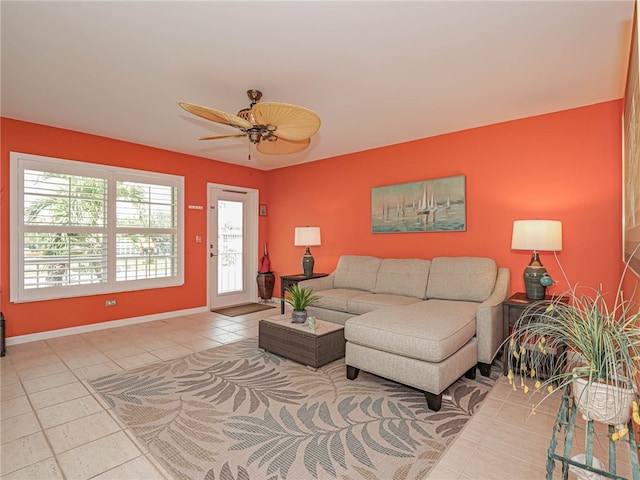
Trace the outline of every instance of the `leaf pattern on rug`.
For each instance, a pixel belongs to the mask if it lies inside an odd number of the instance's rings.
[[[467,385],[459,380],[460,384],[450,387],[446,392],[452,399],[443,399],[441,409],[437,412],[430,410],[426,404],[423,392],[416,390],[408,391],[396,384],[388,387],[391,397],[403,402],[418,415],[423,415],[423,420],[437,425],[436,432],[444,438],[457,435],[487,396],[488,392],[481,392],[475,387]]]
[[[396,457],[412,457],[421,440],[432,437],[422,426],[413,411],[401,404],[380,398],[374,400],[369,396],[357,402],[353,397],[348,397],[337,404],[337,411],[329,409],[326,403],[303,404],[296,412],[291,412],[285,407],[281,407],[278,419],[267,410],[263,417],[235,416],[225,426],[224,434],[237,441],[232,450],[252,449],[253,453],[248,457],[248,464],[258,460],[260,465],[267,465],[267,474],[279,473],[285,479],[294,461],[301,457],[307,470],[316,479],[318,475],[318,467],[335,477],[337,473],[334,463],[347,469],[347,457],[371,468],[375,468],[367,452],[368,448],[380,454]]]
[[[292,381],[292,386],[297,389],[304,392],[310,397],[315,398],[326,395],[336,401],[340,398],[351,395],[375,395],[379,393],[381,379],[372,380],[373,376],[364,371],[357,382],[346,379],[346,368],[343,362],[332,362],[331,364],[323,366],[316,370],[313,375],[309,375],[307,371],[296,368],[291,369],[288,373],[289,377]]]
[[[262,361],[266,364],[273,363],[277,365],[284,363],[291,361],[275,354],[258,348],[258,339],[254,338],[238,346],[238,356],[242,358],[246,358],[257,361]]]
[[[176,480],[299,480],[303,479],[380,480],[419,480],[426,476],[485,398],[495,378],[461,379],[446,390],[451,399],[444,399],[440,413],[427,409],[423,393],[363,371],[355,381],[348,380],[343,358],[315,370],[258,349],[256,338],[209,349],[183,358],[169,360],[100,378],[89,382],[136,437]]]
[[[213,403],[220,404],[233,399],[233,411],[237,411],[246,399],[249,403],[249,413],[253,413],[261,405],[269,406],[271,400],[287,403],[293,403],[307,398],[306,395],[290,388],[291,382],[288,378],[273,368],[267,370],[264,364],[250,362],[246,359],[222,361],[191,374],[177,375],[178,384],[181,388],[177,393],[192,393],[196,396],[208,399]]]
[[[237,467],[237,477],[233,474],[228,462],[225,463],[220,470],[216,477],[216,469],[214,468],[208,471],[206,475],[203,478],[203,480],[251,480],[248,471],[244,467],[240,466]],[[273,476],[262,480],[277,480],[277,476]]]
[[[417,455],[417,458],[427,460],[437,461],[447,449],[449,443],[444,443],[439,439],[427,439],[422,443],[423,451]]]
[[[262,362],[267,365],[271,363],[277,366],[290,361],[277,355],[258,348],[258,342],[256,338],[242,340],[235,343],[236,351],[235,357],[240,358],[244,358],[258,362]],[[192,361],[194,366],[200,364],[203,368],[216,361],[227,358],[225,355],[221,355],[218,347],[195,353]]]
[[[149,450],[160,458],[171,458],[172,464],[176,467],[190,471],[198,468],[198,463],[202,461],[214,462],[220,452],[214,451],[210,446],[224,443],[221,433],[214,426],[223,422],[225,416],[213,410],[207,403],[195,401],[184,401],[179,399],[170,401],[154,402],[155,407],[126,404],[121,413],[121,417],[135,435],[148,446]]]
[[[93,382],[93,386],[99,391],[110,406],[114,408],[116,398],[126,402],[142,405],[143,402],[141,397],[150,397],[169,394],[173,391],[174,386],[174,382],[170,380],[165,380],[164,377],[153,377],[145,372],[137,374],[127,374],[123,376],[120,374],[112,374],[98,379]]]
[[[408,407],[413,409],[417,414],[424,415],[424,420],[436,424],[436,432],[444,438],[454,437],[460,432],[469,419],[478,409],[488,394],[488,390],[478,390],[478,383],[492,386],[503,371],[500,361],[493,365],[490,379],[479,375],[474,380],[463,377],[448,388],[443,394],[451,398],[443,398],[442,407],[438,412],[431,411],[426,403],[423,392],[416,389],[410,389],[400,384],[392,383],[384,386],[392,397],[406,403]]]
[[[374,471],[356,466],[352,468],[359,474],[358,478],[351,475],[342,475],[342,480],[356,480],[360,479],[369,480],[425,480],[430,469],[423,469],[418,471],[413,474],[410,470],[416,465],[412,464],[408,464],[400,467],[393,473],[392,477],[381,477]]]

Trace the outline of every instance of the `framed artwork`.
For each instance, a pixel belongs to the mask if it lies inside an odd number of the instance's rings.
[[[260,204],[259,207],[259,215],[262,216],[267,216],[267,205],[263,204]]]
[[[410,183],[373,187],[371,191],[371,221],[373,233],[439,232],[454,231],[466,231],[466,197],[465,176],[453,176]]]
[[[634,14],[632,38],[630,51],[624,100],[623,125],[623,259],[636,274],[640,276],[640,219],[640,130],[638,108],[640,102],[639,81],[639,67],[637,2]]]

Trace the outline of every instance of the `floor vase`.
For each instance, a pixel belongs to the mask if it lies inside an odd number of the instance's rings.
[[[257,277],[258,293],[260,298],[264,301],[271,300],[273,293],[274,286],[275,282],[275,276],[271,271],[266,273],[258,273]]]

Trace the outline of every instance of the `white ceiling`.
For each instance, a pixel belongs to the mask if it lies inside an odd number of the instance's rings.
[[[634,5],[634,1],[569,1],[275,2],[270,1],[148,2],[13,2],[3,0],[0,5],[1,37],[1,116],[99,135],[261,169],[315,160],[489,124],[611,100],[623,97]],[[177,101],[196,103],[233,113],[249,105],[245,91],[250,88],[262,89],[263,100],[296,104],[316,111],[323,121],[308,150],[288,156],[265,156],[253,151],[248,161],[249,139],[235,138],[205,142],[196,140],[201,135],[235,133],[235,129],[203,120],[178,108]]]

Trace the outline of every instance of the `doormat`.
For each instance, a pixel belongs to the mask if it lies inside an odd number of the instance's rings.
[[[275,306],[262,303],[248,303],[246,304],[238,305],[219,309],[215,309],[211,310],[212,312],[231,317],[239,316],[273,308]]]

